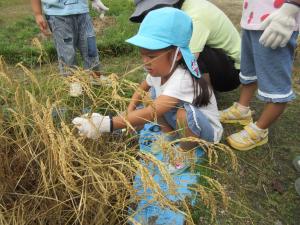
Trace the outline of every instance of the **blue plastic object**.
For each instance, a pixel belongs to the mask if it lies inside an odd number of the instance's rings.
[[[139,133],[140,137],[139,136],[139,141],[140,151],[144,152],[151,153],[153,143],[162,135],[164,134],[162,133],[159,125],[151,123],[147,123],[144,127]]]
[[[175,212],[168,208],[163,208],[153,200],[153,193],[151,189],[144,190],[143,184],[141,178],[139,174],[137,174],[134,181],[134,187],[137,191],[137,194],[142,197],[142,200],[139,202],[135,212],[132,213],[132,218],[139,223],[143,225],[149,225],[147,224],[158,225],[163,225],[167,224],[178,225],[182,225],[185,223],[185,219],[184,214],[177,211]],[[176,195],[169,194],[169,188],[166,183],[162,177],[158,168],[150,163],[150,164],[145,165],[153,176],[154,180],[158,183],[160,187],[166,194],[166,198],[174,202],[182,201],[188,197],[191,201],[190,203],[191,205],[195,204],[196,196],[189,188],[189,186],[198,183],[199,173],[191,173],[189,169],[180,174],[172,176],[174,182],[177,186]],[[151,153],[151,148],[153,143],[159,135],[163,135],[158,125],[150,123],[145,125],[143,130],[140,131],[140,139],[139,137],[140,150],[143,152]],[[200,159],[204,154],[203,150],[199,147],[196,151],[197,158]],[[161,151],[159,153],[154,155],[158,160],[163,161],[163,155]]]

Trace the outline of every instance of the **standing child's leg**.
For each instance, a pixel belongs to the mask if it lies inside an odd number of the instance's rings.
[[[84,13],[86,14],[82,14],[78,15],[78,28],[77,32],[78,40],[78,47],[82,57],[83,58],[84,68],[90,70],[94,72],[95,76],[100,76],[100,65],[98,51],[96,43],[96,35],[93,26],[91,18],[88,13]]]
[[[242,40],[241,53],[242,51],[241,59],[241,63],[240,78],[241,84],[239,101],[234,103],[232,106],[220,112],[220,121],[224,123],[237,123],[243,125],[247,125],[253,121],[252,117],[252,113],[249,107],[250,102],[254,94],[257,89],[257,79],[255,66],[255,62],[253,57],[252,38],[248,30],[243,30],[242,35]]]
[[[253,82],[246,85],[241,85],[240,95],[239,102],[238,102],[241,106],[248,107],[249,107],[250,103],[251,100],[255,93],[257,89],[257,82]]]
[[[76,15],[71,15],[69,16],[46,16],[49,26],[53,34],[53,37],[58,57],[59,67],[60,72],[63,76],[67,76],[72,75],[70,68],[74,68],[77,66],[76,57],[76,45],[77,41],[76,28]],[[70,90],[69,95],[75,97],[82,95],[82,85],[78,82],[71,82],[70,85]]]
[[[70,70],[69,72],[68,67],[75,67],[76,65],[76,50],[75,45],[76,39],[74,35],[74,25],[73,16],[46,16],[47,21],[52,32],[55,45],[58,57],[59,66],[60,72],[62,75],[66,76],[70,75]]]
[[[256,123],[257,126],[262,129],[266,129],[277,120],[284,111],[286,107],[287,103],[267,103],[261,115]]]
[[[260,117],[256,123],[256,124],[259,128],[264,129],[268,128],[271,124],[277,120],[277,119],[283,112],[286,107],[286,103],[267,103]],[[257,88],[257,84],[256,83],[252,83],[247,85],[242,85],[241,89],[240,98],[238,103],[239,105],[237,106],[240,112],[244,113],[248,112],[251,99],[253,96]]]
[[[253,52],[252,56],[254,64],[255,72],[253,75],[253,80],[256,76],[258,87],[258,98],[266,103],[264,110],[256,123],[250,123],[240,132],[230,135],[227,139],[228,143],[234,148],[240,150],[249,150],[253,148],[268,143],[268,129],[279,117],[283,113],[287,103],[295,98],[292,88],[291,79],[294,56],[294,51],[296,47],[296,42],[298,34],[295,32],[286,47],[274,49],[263,47],[258,41],[261,35],[262,31],[247,31],[251,39],[251,43]],[[240,75],[241,80],[249,78],[243,75]]]

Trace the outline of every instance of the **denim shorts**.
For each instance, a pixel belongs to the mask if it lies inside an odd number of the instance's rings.
[[[295,51],[297,42],[298,32],[294,32],[286,47],[278,47],[277,49],[267,48],[263,46],[259,43],[259,39],[263,31],[243,30],[242,37],[241,69],[240,76],[240,80],[242,84],[249,84],[257,81],[258,89],[257,97],[261,100],[267,102],[279,103],[288,102],[295,98],[292,88],[292,81],[291,77]]]
[[[178,106],[175,108],[171,109],[171,110],[164,114],[164,118],[169,125],[175,130],[176,130],[177,126],[176,127],[177,110],[180,108],[184,108],[186,112],[187,118],[187,123],[189,128],[195,135],[204,140],[210,142],[214,142],[214,130],[208,119],[201,111],[198,107],[196,107],[189,103],[184,102],[180,102]],[[154,99],[156,98],[154,88],[150,89],[151,98]]]
[[[96,44],[96,38],[91,18],[87,12],[83,14],[79,14],[64,16],[51,16],[47,15],[45,16],[52,32],[58,57],[59,63],[60,72],[64,75],[69,75],[65,67],[74,67],[77,65],[76,56],[76,50],[79,50],[83,60],[84,68],[89,70],[98,71],[100,66],[98,52]]]

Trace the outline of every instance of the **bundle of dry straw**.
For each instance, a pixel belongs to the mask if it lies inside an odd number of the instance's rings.
[[[126,94],[136,89],[136,84],[113,74],[109,76],[111,85],[107,86],[95,87],[90,84],[88,74],[80,69],[72,71],[75,75],[69,78],[64,78],[52,71],[46,71],[46,76],[39,75],[20,64],[15,68],[8,68],[3,59],[0,60],[0,144],[0,212],[0,224],[126,224],[130,218],[128,210],[133,209],[142,196],[137,196],[132,184],[135,174],[139,171],[145,188],[151,188],[154,194],[154,198],[163,207],[168,207],[185,213],[188,223],[193,224],[191,209],[188,202],[183,202],[178,205],[167,200],[163,192],[147,169],[140,163],[139,158],[157,164],[171,190],[175,190],[174,183],[162,164],[150,155],[140,154],[136,140],[137,136],[129,134],[116,136],[106,135],[95,141],[87,140],[77,136],[70,122],[73,117],[81,114],[83,109],[89,106],[92,111],[111,112],[116,114],[125,110],[129,100]],[[226,192],[218,182],[209,177],[205,177],[209,185],[204,186],[200,184],[192,188],[195,192],[199,193],[203,203],[210,207],[212,217],[216,214],[217,200],[220,196],[226,206],[228,200]],[[233,166],[236,167],[236,158],[229,148],[223,145],[212,145],[198,139],[197,141],[207,153],[209,164],[215,163],[220,151],[228,154]],[[68,96],[68,84],[71,80],[82,83],[85,95],[79,98],[75,99]],[[67,109],[65,113],[61,108]]]

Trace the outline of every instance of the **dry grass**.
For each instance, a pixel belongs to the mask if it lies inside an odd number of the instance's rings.
[[[0,159],[2,163],[0,170],[0,224],[124,224],[131,220],[129,212],[143,196],[138,196],[133,186],[133,180],[138,170],[145,189],[151,188],[154,194],[153,198],[163,207],[167,207],[185,214],[187,223],[194,224],[188,200],[178,203],[170,202],[165,196],[167,195],[154,180],[151,173],[139,160],[142,159],[147,162],[156,164],[173,194],[176,189],[172,179],[161,162],[157,161],[152,155],[141,154],[136,141],[137,137],[129,134],[116,136],[104,135],[96,141],[87,140],[79,137],[70,122],[73,117],[80,114],[87,106],[93,111],[99,111],[104,114],[110,112],[118,114],[126,109],[129,99],[126,95],[137,88],[137,84],[126,79],[127,73],[123,77],[112,74],[108,77],[112,84],[95,87],[90,84],[88,72],[78,69],[72,71],[74,76],[65,79],[50,69],[45,76],[38,75],[33,71],[25,67],[21,63],[17,64],[18,74],[13,74],[15,70],[8,69],[2,58],[0,64],[1,89],[0,100],[1,107],[0,116]],[[205,177],[208,183],[205,187],[200,184],[192,188],[200,195],[203,202],[210,209],[212,218],[216,215],[217,199],[221,199],[226,207],[228,200],[225,189],[216,181],[209,177]],[[198,139],[194,140],[207,152],[208,160],[211,165],[216,164],[219,152],[225,152],[231,160],[233,167],[237,165],[236,158],[230,149],[223,145],[212,145]],[[80,82],[84,89],[85,95],[75,99],[68,96],[68,84],[72,81]],[[41,48],[41,55],[40,59],[45,58],[41,47],[36,39],[33,43]],[[165,147],[171,143],[162,143]],[[66,113],[60,109],[68,109]]]

